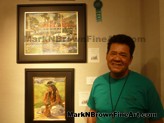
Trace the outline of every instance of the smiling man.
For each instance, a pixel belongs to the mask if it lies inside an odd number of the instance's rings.
[[[129,65],[131,64],[133,57],[133,53],[135,48],[135,44],[132,38],[126,35],[120,34],[119,35],[115,35],[109,39],[107,50],[106,59],[108,67],[110,72],[104,74],[100,76],[94,81],[88,102],[88,106],[90,107],[90,112],[97,114],[96,117],[88,117],[87,123],[144,123],[147,119],[151,123],[163,123],[162,119],[164,116],[164,111],[158,94],[151,80],[150,80],[142,75],[131,70],[129,70]],[[102,115],[106,113],[108,115]]]

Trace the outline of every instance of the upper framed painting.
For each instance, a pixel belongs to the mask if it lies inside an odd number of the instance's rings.
[[[17,5],[17,63],[85,63],[86,61],[86,8],[86,4],[31,4],[24,4],[20,5]]]

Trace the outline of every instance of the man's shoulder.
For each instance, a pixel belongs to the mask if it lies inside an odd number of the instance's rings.
[[[130,75],[133,77],[141,79],[149,80],[149,78],[142,74],[134,71],[130,71]]]
[[[143,83],[148,84],[152,84],[152,81],[146,76],[134,71],[130,71],[130,79],[138,83],[140,83],[145,84]]]
[[[109,77],[109,72],[105,73],[99,76],[95,79],[94,83],[97,83],[102,82],[100,83],[107,81],[108,81]]]
[[[105,73],[97,77],[96,79],[104,79],[109,77],[109,72],[108,72],[106,73]]]

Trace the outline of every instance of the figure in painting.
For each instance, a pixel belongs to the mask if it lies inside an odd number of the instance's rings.
[[[43,112],[44,115],[48,117],[53,117],[56,113],[60,114],[58,113],[63,113],[65,112],[64,109],[61,98],[59,94],[59,91],[58,90],[52,81],[48,81],[50,82],[47,82],[46,87],[47,85],[47,91],[45,92],[43,101],[45,106]]]

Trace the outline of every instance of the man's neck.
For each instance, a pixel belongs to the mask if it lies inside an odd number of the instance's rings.
[[[116,73],[110,72],[110,76],[115,79],[120,79],[126,76],[127,74],[128,76],[129,70],[125,71],[127,72],[121,73]]]

